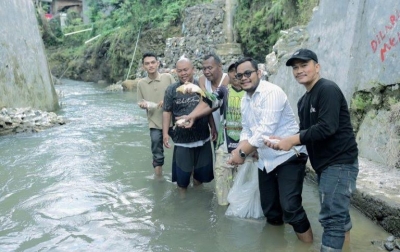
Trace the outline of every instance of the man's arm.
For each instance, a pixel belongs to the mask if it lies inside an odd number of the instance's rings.
[[[296,134],[294,135],[280,139],[279,137],[275,137],[273,136],[269,138],[272,139],[276,139],[280,140],[280,141],[276,143],[272,143],[274,142],[268,140],[264,140],[264,142],[267,146],[276,150],[290,151],[289,150],[294,146],[299,145],[301,144],[300,139],[300,134]]]
[[[207,91],[205,86],[205,82],[206,78],[204,75],[201,75],[199,78],[198,84],[199,82],[199,86],[203,91]]]
[[[254,146],[250,144],[248,140],[251,136],[252,135],[247,120],[246,120],[248,116],[243,116],[245,113],[245,108],[244,110],[245,104],[243,100],[242,99],[241,105],[242,121],[241,119],[242,129],[240,136],[240,141],[236,149],[231,152],[231,158],[226,162],[229,164],[234,165],[241,164],[243,163],[245,159],[240,156],[240,150],[246,154],[247,155],[251,154],[252,153],[258,149]]]
[[[147,109],[147,104],[142,100],[145,100],[141,89],[140,81],[139,80],[137,87],[137,100],[139,107],[143,109]]]
[[[222,85],[223,85],[227,87],[230,82],[230,79],[227,73],[222,81]]]
[[[197,119],[211,114],[213,110],[209,107],[207,103],[205,103],[201,98],[200,101],[198,105],[195,108],[189,115],[185,115],[177,117],[176,116],[176,120],[185,119],[186,123],[181,125],[180,127],[189,128],[191,128]]]
[[[247,156],[251,154],[255,151],[257,150],[257,148],[249,143],[248,140],[244,140],[239,142],[238,147],[231,152],[231,156],[229,160],[227,162],[228,164],[235,165],[243,164],[245,160],[245,158],[241,157],[240,152],[245,153],[246,157]]]
[[[340,118],[341,102],[344,97],[340,89],[337,85],[327,85],[320,89],[317,107],[318,113],[317,123],[306,129],[300,131],[300,139],[302,144],[309,143],[313,141],[322,141],[328,138],[336,133],[339,127]]]
[[[252,117],[258,118],[259,120],[256,127],[252,127],[251,135],[247,135],[249,136],[248,140],[251,145],[257,147],[261,147],[265,145],[263,137],[268,136],[273,136],[276,132],[277,128],[280,123],[282,119],[282,113],[283,109],[286,105],[287,97],[285,93],[280,89],[276,89],[264,95],[260,101],[260,107],[254,108],[247,107],[245,111],[242,111],[242,115],[247,113],[246,117],[254,118]],[[242,124],[243,128],[245,126]]]
[[[195,120],[204,116],[209,115],[213,112],[213,109],[210,108],[207,103],[206,103],[201,99],[199,103],[195,108],[188,116],[189,117]]]
[[[215,128],[219,126],[219,125],[217,126],[215,122],[212,114],[211,114],[207,117],[209,117],[209,123],[211,131],[212,142],[216,140],[218,136],[217,132],[217,128]]]
[[[168,131],[169,133],[169,128],[171,120],[171,114],[173,113],[166,111],[164,111],[163,114],[162,128],[163,138],[163,143],[166,148],[170,148],[171,147],[169,143],[169,139],[170,137]]]
[[[140,80],[137,85],[137,101],[139,102],[143,101],[141,100],[144,99],[141,89]]]

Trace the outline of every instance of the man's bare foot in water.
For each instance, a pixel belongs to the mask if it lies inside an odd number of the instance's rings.
[[[193,184],[194,186],[198,186],[202,185],[202,182],[199,181],[193,178]]]
[[[154,168],[154,172],[155,176],[159,177],[162,176],[162,166],[157,166]]]

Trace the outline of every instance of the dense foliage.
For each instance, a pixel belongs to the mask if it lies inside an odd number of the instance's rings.
[[[148,29],[159,27],[165,27],[177,25],[181,22],[181,13],[184,8],[198,4],[198,3],[211,2],[211,0],[89,0],[88,3],[90,7],[90,18],[92,22],[107,20],[109,22],[102,28],[105,30],[118,26],[124,26],[128,25],[133,29],[137,30],[141,27]]]
[[[56,75],[63,73],[68,69],[69,73],[65,77],[76,78],[82,77],[81,73],[101,68],[102,74],[108,77],[110,81],[120,80],[127,73],[130,65],[134,44],[139,33],[157,29],[161,29],[165,37],[179,36],[183,10],[187,7],[202,3],[212,2],[214,0],[86,0],[90,10],[85,14],[90,20],[90,24],[85,24],[75,11],[67,11],[66,27],[61,30],[59,18],[54,18],[47,24],[42,20],[43,39],[50,54],[49,59],[51,65],[60,65]],[[237,0],[238,5],[236,9],[234,24],[237,34],[237,42],[242,44],[244,53],[263,62],[265,56],[270,52],[279,35],[280,30],[299,24],[305,24],[311,16],[312,8],[317,5],[319,0]]]
[[[243,49],[245,54],[253,57],[259,60],[263,61],[265,56],[271,51],[273,46],[279,37],[279,32],[282,30],[287,29],[296,25],[306,24],[309,20],[311,16],[313,8],[318,4],[319,0],[238,0],[239,3],[235,18],[236,28],[238,32],[238,42],[246,46]],[[249,22],[242,22],[242,20],[246,20]]]

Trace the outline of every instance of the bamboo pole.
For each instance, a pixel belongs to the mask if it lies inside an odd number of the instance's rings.
[[[89,28],[87,29],[86,29],[78,31],[67,33],[63,35],[66,36],[67,36],[79,33],[87,31],[90,31],[94,28]]]
[[[96,39],[102,35],[100,34],[84,42],[86,44]]]
[[[129,76],[132,66],[136,51],[137,45],[139,40],[141,29],[141,28],[140,26],[137,39],[134,51],[130,65],[128,73],[125,80],[127,80]]]

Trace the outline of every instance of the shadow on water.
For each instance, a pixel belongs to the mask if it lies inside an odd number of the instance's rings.
[[[322,230],[317,219],[319,207],[315,185],[306,184],[304,190],[304,204],[315,234],[315,242],[311,245],[305,245],[298,242],[290,226],[273,227],[265,224],[265,220],[246,220],[224,216],[226,207],[218,206],[213,191],[213,183],[190,188],[184,198],[180,195],[171,180],[170,167],[172,150],[166,150],[164,178],[154,179],[149,144],[150,139],[144,112],[136,107],[136,93],[107,92],[101,87],[95,84],[64,80],[62,85],[56,86],[57,91],[62,94],[60,99],[62,106],[58,114],[65,117],[67,124],[35,134],[27,133],[0,137],[0,251],[175,251],[301,251],[319,251]],[[343,251],[378,251],[370,245],[370,240],[383,240],[389,235],[356,211],[352,210],[353,224],[352,241]]]

